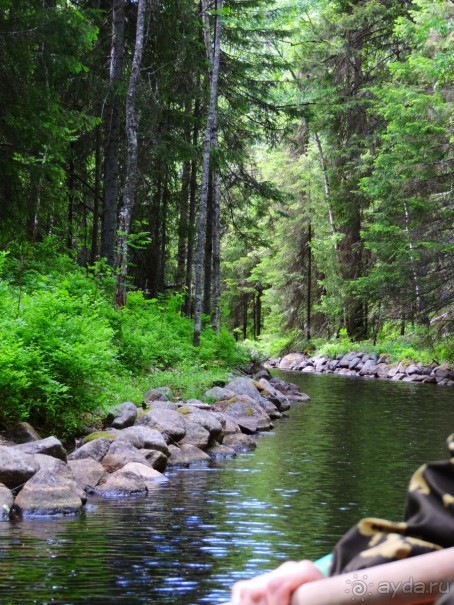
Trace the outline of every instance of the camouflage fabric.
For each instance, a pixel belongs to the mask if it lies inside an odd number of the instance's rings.
[[[426,464],[417,470],[410,481],[404,518],[404,522],[395,522],[374,518],[363,519],[346,534],[335,547],[330,575],[364,569],[373,566],[454,546],[454,457],[449,460]],[[451,590],[437,601],[437,605],[454,605],[454,584]],[[448,439],[448,448],[451,456],[454,456],[454,433]]]

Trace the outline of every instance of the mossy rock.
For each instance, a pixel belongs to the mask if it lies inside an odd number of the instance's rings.
[[[85,446],[85,444],[95,440],[98,439],[104,438],[108,439],[112,441],[116,439],[116,435],[111,433],[107,431],[99,431],[90,434],[83,439],[83,443]]]
[[[177,412],[183,415],[189,415],[192,411],[192,409],[188,406],[183,406],[179,408],[178,407]]]

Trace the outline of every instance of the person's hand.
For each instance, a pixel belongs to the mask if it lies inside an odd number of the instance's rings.
[[[290,605],[291,594],[302,584],[322,579],[323,575],[312,562],[308,560],[297,562],[287,562],[272,571],[248,580],[235,583],[232,589],[232,594],[231,605]]]

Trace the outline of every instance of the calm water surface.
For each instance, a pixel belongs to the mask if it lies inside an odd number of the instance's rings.
[[[327,376],[316,376],[279,372],[279,376],[296,383],[313,398],[309,404],[292,407],[289,418],[276,422],[276,430],[259,438],[257,451],[211,466],[169,472],[170,482],[144,499],[116,502],[91,501],[81,518],[0,523],[0,605],[56,604],[63,605],[123,603],[130,605],[194,605],[221,603],[228,599],[231,582],[271,568],[287,558],[318,557],[330,551],[335,542],[357,520],[367,515],[401,519],[407,482],[413,470],[425,460],[446,458],[445,437],[454,430],[454,391],[449,388]]]

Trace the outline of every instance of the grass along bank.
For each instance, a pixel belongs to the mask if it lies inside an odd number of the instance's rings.
[[[231,370],[247,361],[246,353],[225,330],[216,335],[209,327],[203,331],[200,348],[192,346],[193,325],[191,320],[181,315],[182,296],[176,294],[163,298],[146,299],[141,292],[131,292],[126,308],[113,309],[114,275],[100,264],[88,270],[82,269],[68,256],[59,253],[55,241],[50,238],[44,242],[0,253],[0,394],[1,400],[0,425],[4,427],[26,419],[39,430],[65,438],[76,435],[81,427],[125,399],[140,404],[145,390],[159,386],[170,386],[176,395],[184,398],[197,397],[215,381],[223,380]]]

